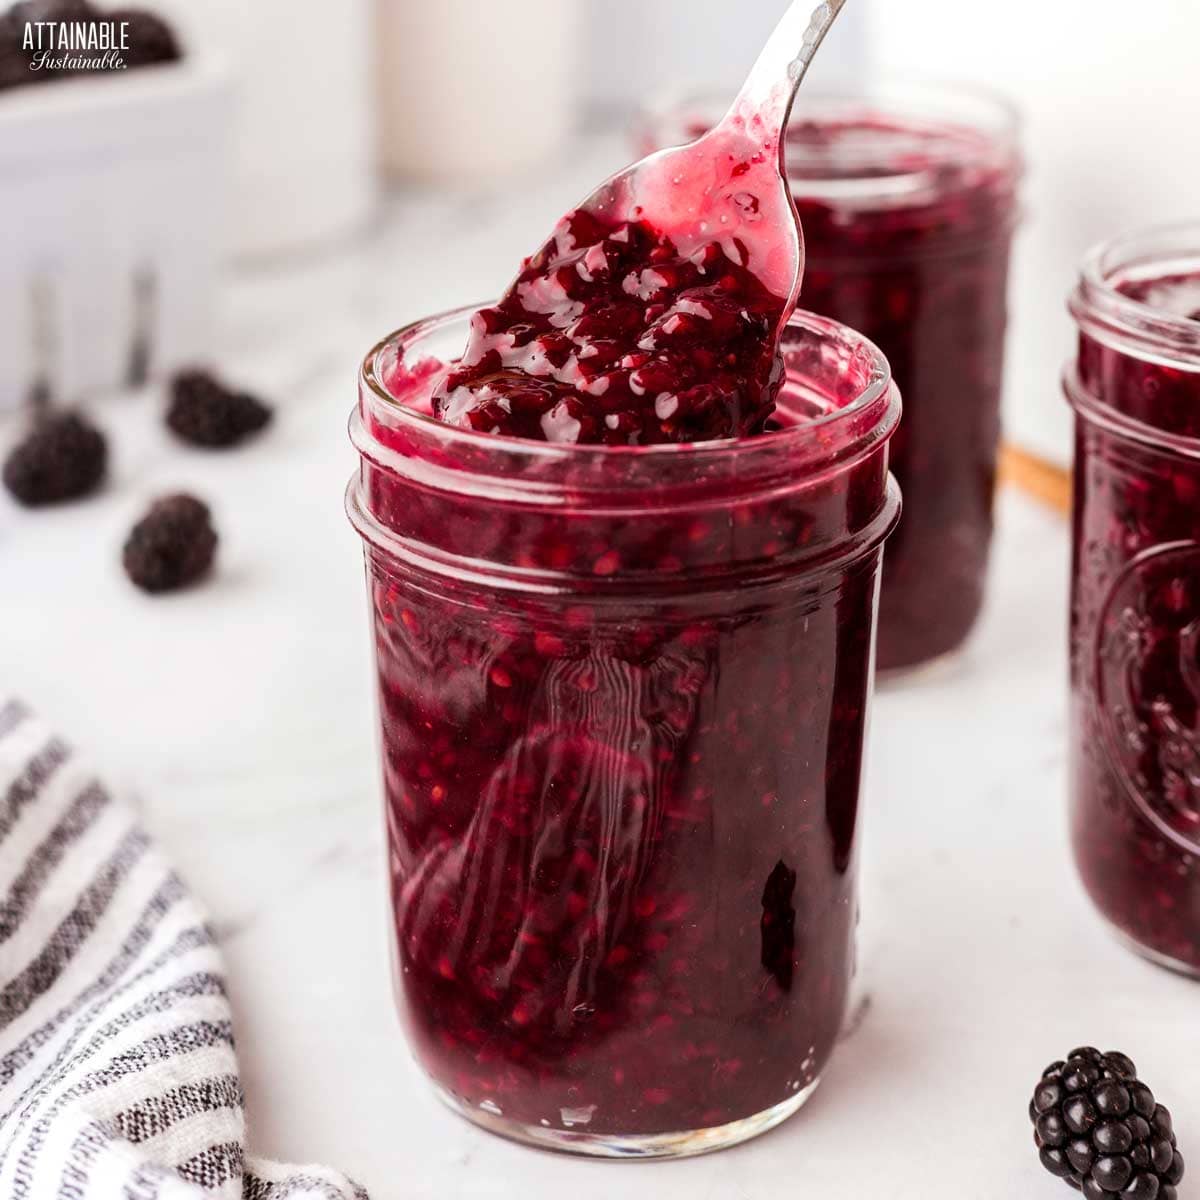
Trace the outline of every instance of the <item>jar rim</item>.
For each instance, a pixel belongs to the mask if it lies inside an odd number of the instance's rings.
[[[703,563],[707,590],[769,583],[855,561],[879,545],[894,525],[901,507],[898,489],[886,473],[887,443],[899,421],[901,401],[885,357],[866,337],[836,322],[804,311],[794,315],[784,332],[783,353],[788,377],[781,407],[805,417],[813,402],[829,402],[833,410],[767,434],[719,441],[645,446],[562,445],[465,429],[433,418],[428,406],[433,387],[466,340],[466,322],[478,309],[467,307],[412,323],[374,346],[364,360],[349,432],[360,462],[347,491],[347,514],[365,541],[434,576],[449,573],[481,583],[498,578],[494,555],[466,556],[435,538],[407,533],[405,506],[388,509],[397,486],[427,499],[450,522],[479,511],[490,510],[501,524],[521,520],[616,523],[712,516],[729,535],[731,559]],[[744,558],[739,532],[743,514],[766,513],[828,495],[824,489],[842,478],[861,480],[866,488],[854,506],[827,527],[764,559]],[[504,586],[541,592],[560,586],[564,570],[554,563],[512,561],[503,566]],[[588,586],[608,592],[663,588],[665,578],[587,573]],[[671,587],[688,577],[669,570]]]
[[[627,446],[561,444],[461,428],[420,412],[393,395],[384,382],[379,364],[385,352],[470,316],[487,305],[474,304],[460,307],[414,321],[385,336],[368,351],[360,367],[360,388],[386,406],[390,415],[417,430],[491,454],[507,453],[526,459],[577,464],[624,459],[641,462],[655,457],[698,464],[724,455],[757,453],[769,448],[775,454],[810,442],[821,434],[853,424],[874,406],[885,405],[881,417],[882,432],[889,435],[899,420],[899,402],[887,357],[868,339],[845,325],[799,308],[788,321],[820,335],[845,338],[870,360],[869,382],[850,403],[793,426],[766,434],[693,442]],[[351,436],[360,453],[370,436],[362,429],[357,406],[351,422]],[[881,430],[872,428],[872,441],[877,440]]]
[[[1078,284],[1069,301],[1070,312],[1084,332],[1117,350],[1164,365],[1186,369],[1200,369],[1200,322],[1169,312],[1123,293],[1117,283],[1134,271],[1149,274],[1155,269],[1163,276],[1181,273],[1170,269],[1190,262],[1191,269],[1200,274],[1200,222],[1194,221],[1157,226],[1128,233],[1097,244],[1084,256]]]
[[[1023,166],[1019,146],[1024,120],[1019,107],[1003,92],[972,82],[892,73],[854,85],[819,87],[803,92],[791,119],[799,124],[819,118],[832,119],[837,108],[864,118],[870,112],[934,132],[935,128],[949,134],[987,134],[986,146],[991,156],[1001,151],[1001,163],[1019,176]],[[688,110],[706,109],[719,118],[729,97],[713,86],[666,91],[651,99],[639,108],[634,120],[635,133],[646,137],[668,126],[670,139],[685,134]],[[815,171],[799,176],[800,181],[815,188],[830,182],[854,177],[846,168],[857,165],[853,154],[848,161],[822,175]],[[880,179],[881,188],[886,179],[870,169],[878,163],[878,153],[861,153],[857,159],[863,182]],[[946,138],[946,148],[955,147],[956,153],[945,155],[945,161],[962,161],[962,141]],[[936,154],[931,154],[931,166],[939,163]],[[971,112],[964,111],[964,104],[974,106]]]

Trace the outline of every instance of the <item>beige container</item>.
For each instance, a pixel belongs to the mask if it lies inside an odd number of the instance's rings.
[[[402,0],[376,0],[376,41],[381,162],[389,174],[463,180],[503,176],[543,163],[562,145],[575,123],[582,26],[579,0],[511,0],[503,5],[475,0],[440,0],[437,4]]]
[[[234,126],[235,192],[231,215],[233,250],[240,257],[260,257],[332,245],[367,224],[375,203],[370,65],[371,0],[343,0],[320,6],[272,0],[148,0],[184,33],[188,45],[220,54],[230,62],[237,93]]]

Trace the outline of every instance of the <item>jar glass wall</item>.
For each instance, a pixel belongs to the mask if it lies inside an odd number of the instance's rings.
[[[379,681],[398,997],[413,1048],[441,1095],[474,1121],[519,1140],[597,1155],[670,1155],[714,1149],[763,1131],[796,1110],[817,1084],[839,1034],[853,965],[860,789],[882,542],[898,517],[899,497],[887,474],[887,447],[900,406],[882,355],[861,338],[819,317],[799,314],[787,333],[779,431],[746,440],[639,448],[565,447],[467,432],[426,415],[436,367],[466,342],[466,312],[403,330],[367,356],[352,432],[362,466],[347,495],[350,514],[365,541]]]
[[[1070,306],[1080,328],[1078,358],[1066,374],[1066,391],[1076,413],[1076,444],[1071,635],[1072,830],[1075,853],[1085,886],[1100,911],[1127,941],[1144,954],[1178,969],[1200,975],[1200,229],[1200,225],[1136,235],[1103,247],[1089,256]]]
[[[972,90],[874,82],[855,94],[799,93],[787,144],[788,174],[806,238],[803,305],[861,332],[885,353],[905,400],[905,418],[891,448],[892,467],[905,498],[904,517],[887,550],[879,629],[879,664],[886,671],[910,668],[944,657],[962,646],[981,609],[991,539],[1006,326],[1008,267],[1020,169],[1015,115],[1003,102]],[[660,105],[640,117],[636,135],[641,151],[688,140],[721,116],[723,97],[701,97]]]

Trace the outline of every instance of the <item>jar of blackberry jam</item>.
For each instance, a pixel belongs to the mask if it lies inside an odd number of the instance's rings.
[[[397,991],[410,1042],[437,1090],[458,1112],[502,1135],[552,1148],[602,1156],[669,1156],[718,1149],[766,1130],[796,1111],[816,1087],[838,1037],[853,967],[860,792],[882,545],[898,517],[899,493],[887,474],[887,444],[899,418],[899,398],[881,353],[859,336],[820,317],[798,313],[783,339],[785,378],[770,431],[744,439],[636,447],[558,445],[462,429],[431,418],[431,397],[446,363],[466,342],[469,310],[406,328],[367,355],[352,429],[361,467],[348,492],[348,513],[364,539],[378,669]]]
[[[1075,853],[1085,886],[1099,910],[1129,944],[1148,957],[1176,969],[1200,976],[1200,225],[1150,232],[1111,243],[1089,255],[1070,305],[1080,330],[1078,359],[1066,372],[1065,387],[1076,416],[1071,657],[1072,830]]]
[[[1015,115],[1002,101],[970,90],[880,83],[857,94],[799,93],[786,148],[788,175],[805,234],[806,262],[802,299],[804,306],[861,332],[884,351],[904,398],[904,420],[891,446],[891,464],[904,496],[904,516],[887,549],[879,625],[879,666],[888,672],[930,664],[960,648],[981,610],[993,523],[992,511],[999,439],[1009,260],[1021,168]],[[636,137],[642,152],[695,138],[721,116],[722,104],[715,95],[660,106],[640,119]]]

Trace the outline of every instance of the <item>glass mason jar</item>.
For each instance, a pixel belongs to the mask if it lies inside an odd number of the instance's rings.
[[[1021,168],[1015,114],[1004,102],[967,89],[874,83],[858,94],[799,93],[786,150],[789,179],[805,233],[806,265],[801,299],[805,307],[857,330],[882,349],[904,398],[904,420],[891,446],[891,466],[904,495],[904,516],[887,549],[879,625],[879,666],[885,672],[915,667],[949,655],[963,644],[981,609],[993,524],[992,512],[999,439],[1009,260]],[[696,137],[722,114],[726,97],[704,96],[658,107],[639,118],[636,137],[643,152]]]
[[[466,345],[468,311],[411,325],[367,355],[351,433],[362,459],[348,494],[348,513],[364,539],[377,655],[398,997],[412,1046],[442,1097],[472,1121],[518,1140],[591,1155],[663,1156],[712,1150],[762,1132],[796,1111],[816,1086],[838,1036],[852,972],[859,800],[882,544],[898,517],[899,495],[887,472],[887,443],[900,414],[885,358],[861,337],[818,316],[798,315],[787,335],[779,431],[744,440],[635,448],[558,446],[467,431],[430,418],[429,396],[440,364]]]
[[[1071,612],[1071,802],[1073,844],[1083,882],[1101,913],[1136,950],[1165,965],[1200,976],[1200,225],[1149,232],[1110,243],[1089,255],[1070,305],[1080,330],[1078,361],[1066,371],[1065,388],[1076,415],[1073,569]]]

